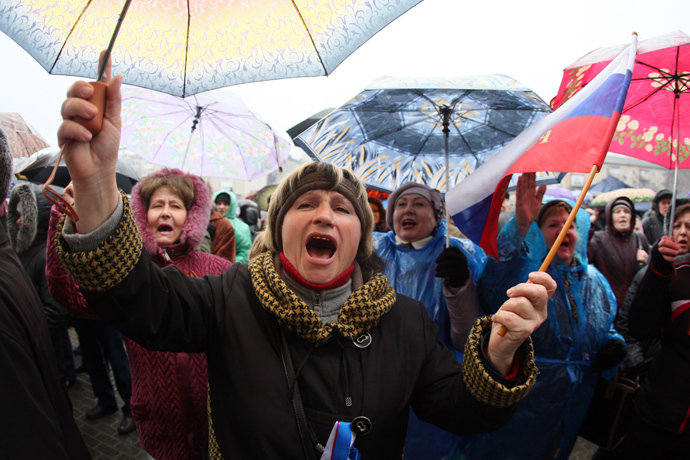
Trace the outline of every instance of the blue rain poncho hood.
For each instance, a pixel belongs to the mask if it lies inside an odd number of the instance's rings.
[[[441,219],[432,238],[426,245],[419,249],[406,249],[396,245],[394,232],[380,233],[374,232],[373,237],[375,248],[385,264],[383,271],[398,294],[406,295],[422,302],[426,307],[429,314],[439,327],[439,339],[449,348],[454,351],[457,359],[462,360],[462,350],[458,351],[453,348],[450,336],[450,319],[443,294],[442,280],[435,277],[435,260],[445,248],[446,232],[446,221]],[[405,452],[405,459],[423,460],[438,459],[446,455],[458,437],[420,420],[411,412],[408,428]],[[451,237],[450,244],[461,249],[468,259],[468,266],[476,283],[481,278],[488,257],[481,248],[468,240]],[[389,203],[389,213],[393,213]]]
[[[395,289],[397,293],[406,295],[422,302],[426,307],[429,314],[439,327],[439,337],[449,348],[453,349],[450,338],[449,319],[443,295],[443,287],[442,280],[435,277],[435,260],[445,248],[446,232],[446,221],[441,219],[432,238],[424,247],[417,249],[405,249],[395,244],[395,232],[391,231],[384,233],[374,233],[374,245],[379,255],[384,261],[385,265],[383,272],[388,278],[390,283]],[[468,266],[472,274],[473,279],[478,283],[481,278],[488,257],[482,249],[468,240],[451,237],[450,244],[461,249],[468,258]]]
[[[548,458],[547,454],[559,449],[558,459],[566,460],[571,452],[595,389],[598,376],[591,369],[592,362],[608,341],[614,338],[624,340],[613,328],[613,321],[616,315],[616,300],[608,282],[598,270],[587,263],[587,237],[590,226],[589,214],[579,209],[576,220],[578,241],[576,247],[573,266],[568,267],[556,256],[547,271],[557,283],[557,290],[548,303],[548,319],[532,336],[539,375],[536,385],[519,406],[515,414],[505,426],[495,432],[461,438],[452,458],[513,458],[517,459]],[[537,224],[533,222],[523,240],[514,217],[504,227],[498,237],[498,243],[500,262],[489,262],[482,279],[482,299],[488,312],[495,312],[507,298],[506,290],[514,285],[526,281],[529,273],[538,270],[549,249]],[[566,291],[565,278],[571,283],[569,291],[577,307],[577,321],[574,317]],[[601,374],[609,379],[616,370],[610,369]]]

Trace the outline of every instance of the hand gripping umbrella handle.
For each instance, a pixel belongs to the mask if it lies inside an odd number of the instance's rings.
[[[98,111],[96,115],[91,120],[87,120],[80,117],[75,117],[75,121],[87,128],[94,136],[98,134],[102,128],[105,106],[106,94],[108,85],[100,81],[88,82],[94,89],[92,96],[87,100],[96,106]]]

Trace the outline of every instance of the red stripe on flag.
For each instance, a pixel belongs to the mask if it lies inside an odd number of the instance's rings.
[[[510,182],[511,176],[509,175],[503,178],[494,192],[489,212],[479,245],[484,249],[486,253],[498,260],[497,239],[497,226],[502,204]]]
[[[606,150],[602,156],[602,145],[609,146],[611,131],[615,129],[616,123],[612,123],[610,118],[598,116],[578,117],[564,119],[545,134],[524,154],[511,166],[508,173],[551,171],[558,172],[577,172],[588,173],[595,163],[600,169],[606,154]]]

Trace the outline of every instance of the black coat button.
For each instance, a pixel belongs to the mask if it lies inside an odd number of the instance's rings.
[[[354,345],[359,348],[366,348],[371,344],[372,340],[372,336],[368,333],[364,333],[353,340]]]
[[[367,417],[361,416],[357,416],[359,417],[354,418],[351,424],[351,430],[357,435],[362,436],[366,436],[371,430],[372,426],[372,422]]]

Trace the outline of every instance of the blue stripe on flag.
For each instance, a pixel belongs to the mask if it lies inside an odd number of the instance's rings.
[[[620,88],[627,83],[624,81],[631,78],[631,72],[627,71],[628,76],[620,73],[615,73],[609,76],[602,85],[597,88],[591,95],[571,111],[564,119],[585,116],[600,116],[610,118],[615,111],[621,113],[624,103],[624,99],[619,101]]]
[[[493,197],[493,192],[492,194],[459,213],[452,216],[453,220],[456,224],[471,241],[478,242],[481,240],[482,234],[486,225]]]

